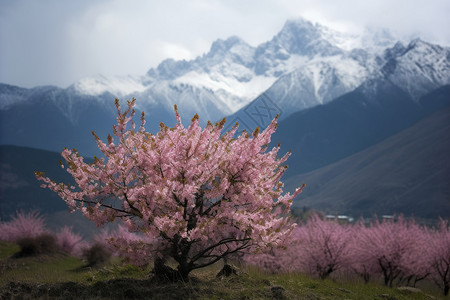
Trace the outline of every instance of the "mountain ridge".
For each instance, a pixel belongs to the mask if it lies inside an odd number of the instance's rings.
[[[303,20],[287,21],[280,32],[270,40],[254,48],[238,37],[214,41],[209,52],[190,61],[165,60],[155,69],[150,69],[147,74],[136,79],[128,76],[110,79],[101,76],[99,80],[86,78],[64,89],[48,86],[25,89],[0,83],[0,144],[14,144],[59,151],[64,146],[75,147],[75,141],[82,142],[76,147],[90,155],[96,155],[95,144],[89,136],[92,129],[105,138],[110,131],[116,115],[112,102],[118,95],[125,99],[138,98],[136,110],[147,112],[147,131],[156,132],[161,121],[170,126],[175,124],[172,104],[177,104],[183,120],[188,121],[197,112],[200,116],[200,123],[204,126],[208,120],[217,121],[228,115],[229,125],[239,121],[248,132],[258,126],[263,129],[271,120],[261,118],[261,111],[251,111],[264,96],[264,105],[280,115],[280,121],[297,112],[331,102],[363,85],[364,94],[368,95],[380,78],[401,87],[415,99],[434,88],[450,82],[450,49],[415,40],[405,45],[401,42],[396,43],[387,35],[381,37],[377,51],[369,42],[366,49],[359,48],[334,50],[345,38],[328,28]],[[352,37],[348,37],[348,43],[358,47],[358,42]],[[56,143],[49,135],[52,131],[60,141]],[[38,127],[47,122],[43,129]],[[392,45],[381,51],[387,44]],[[242,108],[231,115],[238,107]],[[50,112],[56,117],[53,121]],[[131,86],[133,93],[128,93]]]
[[[182,118],[186,123],[196,113],[200,115],[200,123],[204,126],[208,120],[217,121],[230,114],[265,92],[278,79],[305,65],[313,52],[305,53],[314,47],[315,51],[324,50],[313,57],[317,66],[309,68],[307,72],[298,72],[299,76],[305,77],[307,82],[299,87],[297,91],[308,85],[307,94],[313,95],[311,99],[302,99],[304,103],[296,104],[298,98],[291,99],[291,105],[284,108],[285,113],[320,104],[356,87],[361,72],[355,72],[350,81],[348,72],[341,74],[345,67],[353,65],[361,70],[365,67],[349,55],[344,63],[339,64],[339,58],[328,56],[333,45],[321,42],[325,40],[325,28],[305,20],[287,21],[280,32],[269,41],[254,48],[238,37],[215,41],[208,52],[190,61],[165,60],[157,68],[151,69],[145,75],[136,77],[130,76],[85,78],[66,88],[47,86],[24,89],[4,84],[0,85],[0,144],[14,144],[59,151],[63,146],[74,147],[75,141],[83,141],[77,148],[95,156],[95,143],[91,142],[90,131],[94,130],[101,136],[107,135],[115,117],[113,101],[115,98],[126,99],[137,98],[137,111],[145,111],[147,116],[147,129],[155,133],[159,128],[159,123],[163,122],[170,126],[175,123],[173,105],[177,104]],[[328,87],[314,87],[315,82],[327,82],[328,73],[331,81],[340,82],[333,91],[328,92]],[[321,80],[313,80],[324,66],[329,66],[329,70]],[[50,133],[58,136],[59,143],[50,137]],[[327,29],[328,38],[333,35]],[[293,84],[297,77],[289,79]],[[350,84],[344,82],[358,80]],[[56,117],[53,121],[50,112]]]

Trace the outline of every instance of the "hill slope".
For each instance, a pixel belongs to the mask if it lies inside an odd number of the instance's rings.
[[[450,135],[450,108],[445,108],[431,115],[405,130],[383,141],[360,152],[325,167],[289,178],[286,182],[287,189],[292,189],[300,182],[305,182],[307,186],[295,205],[313,207],[331,213],[350,214],[356,217],[360,215],[370,216],[375,213],[379,215],[386,214],[401,213],[425,218],[450,217]]]
[[[314,170],[335,162],[375,144],[407,128],[434,111],[450,105],[450,85],[444,86],[422,97],[419,101],[415,101],[406,93],[385,79],[369,82],[355,90],[329,103],[306,110],[295,113],[279,123],[279,128],[272,138],[274,145],[280,141],[283,153],[291,148],[293,153],[288,162],[290,166],[285,176],[289,177]],[[370,94],[364,91],[372,85],[373,89]]]
[[[6,219],[18,210],[23,210],[28,211],[33,209],[37,209],[45,213],[50,213],[58,211],[66,210],[67,206],[56,193],[40,187],[41,183],[35,178],[34,171],[44,171],[51,177],[63,182],[72,182],[71,177],[66,171],[61,168],[58,163],[61,157],[58,153],[23,147],[13,146],[0,146],[0,219]]]

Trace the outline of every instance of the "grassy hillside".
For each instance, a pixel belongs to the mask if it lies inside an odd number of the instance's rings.
[[[440,292],[429,282],[422,285],[420,289],[404,288],[389,288],[377,283],[365,284],[354,278],[336,277],[329,280],[320,280],[297,274],[270,275],[255,269],[249,268],[242,270],[239,275],[226,278],[216,278],[215,274],[219,271],[221,265],[214,265],[208,268],[194,271],[189,282],[173,283],[160,283],[149,276],[150,269],[141,269],[115,261],[101,268],[96,269],[84,267],[84,262],[76,258],[61,255],[21,258],[10,258],[12,254],[18,250],[17,246],[0,242],[0,299],[18,298],[43,299],[49,298],[54,299],[194,299],[441,299]]]

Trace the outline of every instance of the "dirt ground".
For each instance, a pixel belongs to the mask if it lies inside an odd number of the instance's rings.
[[[189,299],[194,297],[192,293],[196,290],[184,284],[180,284],[166,285],[162,286],[151,280],[121,279],[114,279],[108,281],[95,283],[92,285],[88,285],[72,282],[41,284],[17,282],[12,282],[0,288],[0,299],[81,299]]]

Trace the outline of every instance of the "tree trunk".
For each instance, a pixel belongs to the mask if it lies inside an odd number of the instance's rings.
[[[165,260],[160,258],[156,258],[154,262],[154,267],[152,271],[155,277],[158,281],[169,282],[185,281],[188,279],[188,275],[190,271],[191,270],[181,270],[178,268],[179,270],[176,270],[170,267],[165,264]]]
[[[180,280],[184,281],[188,281],[188,276],[189,274],[192,270],[192,268],[187,267],[186,264],[179,264],[177,270],[179,277],[180,275]]]
[[[227,263],[225,263],[223,267],[216,276],[217,278],[222,277],[228,277],[232,275],[238,275],[238,273],[236,269],[231,265]]]

